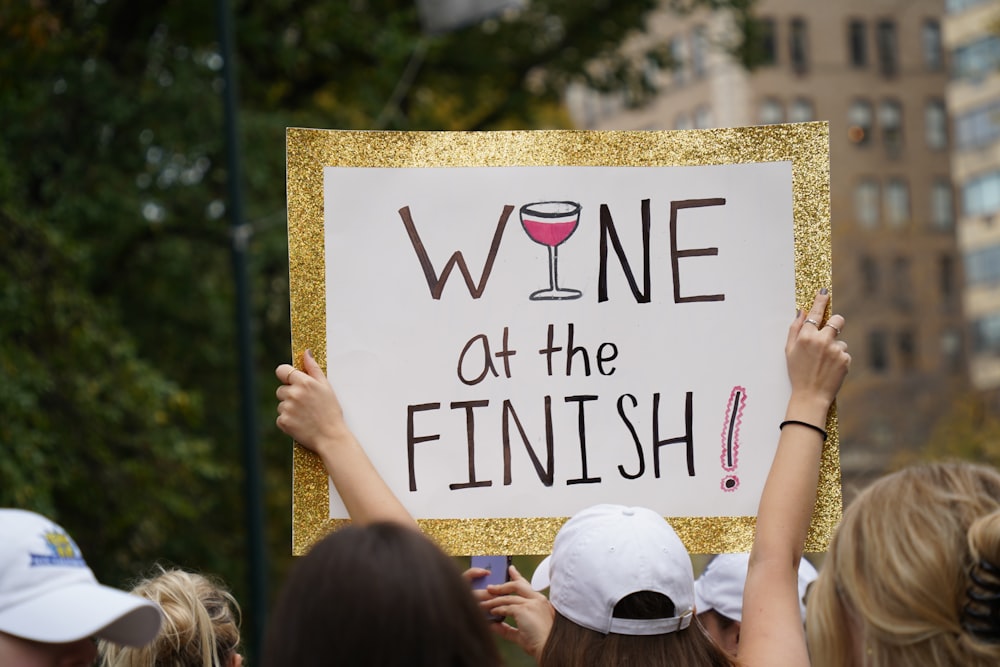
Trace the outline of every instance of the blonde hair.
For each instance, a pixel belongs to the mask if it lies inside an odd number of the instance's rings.
[[[864,667],[996,666],[1000,660],[1000,643],[979,638],[968,629],[969,591],[976,585],[970,575],[980,567],[1000,566],[1000,473],[990,467],[966,463],[937,463],[914,466],[884,477],[862,492],[847,510],[835,534],[821,572],[808,597],[807,631],[813,667],[862,667],[854,663],[853,650],[858,641]],[[999,619],[1000,610],[994,610],[994,623]]]
[[[99,643],[104,667],[224,667],[238,651],[240,636],[240,608],[234,597],[221,584],[201,575],[177,569],[165,570],[159,567],[159,575],[140,581],[130,593],[156,602],[163,611],[164,620],[160,632],[152,643],[140,648],[115,645],[105,641]]]

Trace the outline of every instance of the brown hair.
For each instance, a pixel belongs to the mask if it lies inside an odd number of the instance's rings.
[[[661,667],[668,664],[674,667],[734,667],[735,663],[712,639],[697,621],[693,621],[687,628],[668,633],[653,635],[628,635],[612,633],[605,634],[580,626],[557,612],[552,628],[539,660],[541,667],[578,667],[583,664],[592,667]],[[620,618],[666,618],[674,615],[674,606],[670,599],[659,593],[644,591],[626,597],[616,605],[614,615]]]
[[[166,570],[159,566],[157,575],[141,581],[132,588],[131,593],[157,603],[163,612],[163,624],[155,640],[146,646],[140,648],[117,645],[102,640],[99,645],[103,666],[109,667],[224,667],[238,650],[240,639],[240,608],[233,596],[220,583],[202,575],[177,569]]]
[[[349,526],[323,538],[295,564],[274,609],[264,647],[262,663],[265,667],[325,667],[332,664],[356,667],[497,667],[502,663],[486,621],[455,561],[445,555],[432,541],[414,529],[388,523]]]
[[[990,467],[966,463],[935,463],[911,467],[882,478],[859,495],[847,510],[834,536],[825,564],[808,598],[807,628],[812,664],[816,667],[847,667],[855,663],[851,651],[857,641],[868,667],[960,665],[967,667],[995,666],[1000,662],[1000,643],[985,641],[966,629],[966,607],[973,581],[970,576],[981,559],[1000,567],[1000,473]]]

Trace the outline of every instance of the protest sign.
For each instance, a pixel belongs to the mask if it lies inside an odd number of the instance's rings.
[[[782,348],[795,307],[808,307],[816,290],[830,284],[829,167],[826,123],[750,128],[673,132],[590,132],[562,131],[455,133],[360,132],[290,129],[287,134],[290,271],[293,353],[309,348],[328,369],[349,422],[382,476],[428,533],[452,553],[545,553],[564,518],[598,501],[651,507],[669,518],[692,552],[748,550],[757,506],[789,395]],[[294,547],[297,552],[348,517],[316,458],[297,448],[294,475]],[[823,549],[841,511],[835,418],[831,423],[809,549]]]

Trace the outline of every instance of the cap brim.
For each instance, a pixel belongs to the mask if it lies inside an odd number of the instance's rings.
[[[531,586],[534,591],[541,591],[547,589],[550,585],[550,562],[551,556],[546,556],[539,564],[536,568],[531,579]]]
[[[163,621],[159,607],[150,601],[100,584],[82,582],[55,589],[4,611],[0,616],[0,630],[14,636],[45,643],[67,643],[90,637],[98,637],[116,644],[136,647],[146,645],[155,638]]]

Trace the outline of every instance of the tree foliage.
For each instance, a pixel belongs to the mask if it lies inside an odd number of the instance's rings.
[[[1000,468],[1000,415],[996,408],[996,397],[976,392],[970,392],[954,398],[948,413],[935,426],[926,444],[922,450],[905,458],[900,462],[907,463],[922,460],[957,459],[979,462]]]
[[[157,0],[0,0],[0,120],[0,374],[0,504],[33,508],[60,520],[77,538],[100,578],[121,585],[159,558],[220,574],[244,597],[245,559],[236,346],[221,102],[221,60],[212,3]],[[617,45],[640,29],[657,0],[544,0],[447,35],[423,35],[414,2],[395,0],[236,0],[235,5],[246,215],[250,229],[259,416],[267,465],[266,494],[269,541],[276,576],[287,566],[290,513],[288,440],[274,429],[273,367],[289,355],[287,260],[284,208],[284,128],[492,129],[566,126],[569,121],[558,105],[565,85],[576,80],[606,90],[632,85],[644,62],[620,56]],[[670,0],[681,12],[700,7],[733,10],[742,25],[750,14],[749,0]],[[662,58],[662,45],[651,45],[648,58]]]

